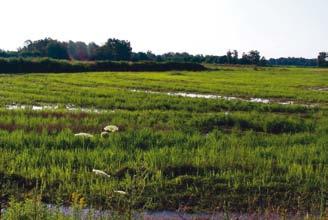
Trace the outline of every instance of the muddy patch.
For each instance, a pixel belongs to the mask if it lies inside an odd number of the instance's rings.
[[[35,187],[36,185],[37,180],[35,179],[29,179],[19,175],[15,174],[9,174],[1,172],[0,173],[0,182],[3,187],[7,185],[13,186],[14,185],[19,186],[17,187],[23,188],[29,190]]]

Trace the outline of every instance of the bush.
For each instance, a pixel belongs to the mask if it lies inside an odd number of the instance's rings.
[[[64,60],[60,60],[45,58],[32,59],[16,58],[2,58],[0,61],[0,73],[58,73],[69,72],[110,71],[171,71],[175,70],[180,71],[202,71],[207,69],[203,65],[194,63],[161,62],[122,62],[106,61],[84,62],[68,61]]]

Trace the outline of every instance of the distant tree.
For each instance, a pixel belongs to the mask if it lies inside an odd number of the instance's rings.
[[[202,62],[213,64],[218,63],[218,57],[216,56],[207,55],[204,57],[204,61]]]
[[[197,55],[193,56],[193,57],[191,61],[192,62],[196,63],[200,63],[204,62],[204,56],[202,55]]]
[[[242,57],[240,61],[241,64],[246,64],[259,65],[260,63],[261,55],[260,57],[260,52],[257,51],[257,50],[253,50],[248,53],[249,54],[243,53]]]
[[[243,65],[250,64],[249,61],[248,55],[244,52],[243,53],[241,59],[240,58],[239,63]]]
[[[232,63],[233,59],[232,55],[233,53],[229,50],[227,53],[226,57],[227,59],[227,63],[230,64]]]
[[[239,57],[238,56],[238,51],[236,50],[235,49],[232,53],[232,62],[233,64],[237,64],[238,62]]]
[[[228,59],[227,55],[223,55],[225,56],[218,56],[217,61],[219,64],[228,64]]]
[[[266,66],[267,65],[267,61],[265,57],[264,56],[262,57],[261,58],[258,64],[260,66]]]
[[[46,57],[47,55],[47,47],[50,43],[55,40],[53,40],[50,38],[44,38],[46,39],[42,39],[34,41],[28,40],[24,42],[25,46],[24,47],[19,49],[19,52],[23,52],[36,53],[36,52],[40,54],[40,56],[42,56]]]
[[[8,58],[16,55],[18,53],[14,52],[10,52],[6,51],[0,49],[0,57],[3,58]]]
[[[112,60],[116,61],[123,60],[130,60],[132,55],[132,49],[129,41],[120,40],[116,39],[108,39],[108,40],[105,45],[102,46],[98,48],[96,53],[95,58],[101,60]]]
[[[193,62],[195,60],[200,58],[200,56],[197,57],[192,55],[185,52],[181,53],[177,53],[171,52],[170,53],[166,53],[162,55],[161,56],[161,60],[165,61],[176,62]]]
[[[99,47],[96,43],[92,42],[90,43],[89,43],[87,47],[88,51],[88,55],[89,59],[94,60],[97,54],[97,52],[99,48]]]
[[[67,50],[67,45],[64,43],[63,43],[56,41],[51,41],[47,46],[47,57],[53,58],[56,59],[69,59],[69,56]]]
[[[7,52],[1,49],[0,50],[0,57],[8,57],[7,53],[5,53]]]
[[[50,38],[47,38],[43,39],[34,41],[28,40],[23,43],[25,44],[23,48],[19,48],[18,51],[23,57],[31,56],[34,57],[34,56],[47,57],[59,59],[68,59],[69,57],[67,51],[67,45],[66,43],[57,41]]]
[[[132,53],[132,57],[131,60],[134,61],[146,61],[150,60],[150,59],[147,54],[148,53],[143,52],[139,52],[137,53]]]
[[[24,41],[24,47],[27,47],[33,43],[31,40],[28,40]]]
[[[256,50],[253,50],[249,52],[248,55],[248,59],[249,59],[251,64],[255,64],[255,65],[259,64],[261,56],[260,57],[260,52]]]
[[[327,57],[328,59],[328,54],[325,52],[320,52],[317,60],[318,64],[319,67],[323,67],[328,66],[328,62]]]
[[[317,66],[318,64],[317,59],[308,59],[300,57],[300,58],[291,57],[283,58],[284,57],[275,59],[272,58],[267,61],[268,66],[269,65],[273,65],[275,66],[280,65],[297,66]]]
[[[70,59],[81,60],[87,60],[89,59],[88,46],[83,42],[78,41],[78,42],[69,41],[67,47],[68,52]]]
[[[147,51],[147,55],[149,59],[149,60],[156,61],[157,60],[157,56],[151,51],[149,50]]]

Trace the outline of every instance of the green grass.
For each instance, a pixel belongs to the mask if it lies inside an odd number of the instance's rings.
[[[328,154],[326,149],[328,145],[328,92],[314,90],[328,87],[328,70],[311,68],[268,68],[256,70],[249,68],[227,68],[216,71],[202,72],[120,73],[37,74],[19,75],[0,75],[0,162],[1,200],[5,206],[12,196],[19,200],[40,196],[43,202],[62,205],[72,204],[72,193],[79,193],[85,200],[88,207],[118,210],[136,209],[159,210],[176,210],[184,206],[193,211],[209,211],[220,210],[241,211],[276,210],[324,212],[328,203],[327,175],[328,171]],[[230,101],[179,97],[130,91],[129,89],[139,89],[164,92],[177,91],[245,97],[268,98],[274,100],[292,100],[300,105],[261,104],[234,100]],[[58,109],[41,111],[23,110],[8,110],[5,106],[13,103],[29,105],[59,105]],[[109,124],[119,125],[120,131],[105,139],[100,137],[101,129]],[[106,112],[66,111],[65,105],[101,109]],[[91,172],[93,168],[103,170],[110,174],[111,178],[97,176]],[[81,139],[73,135],[80,132],[87,132],[96,136],[91,139]],[[114,190],[124,190],[129,194],[125,197],[115,194]],[[302,105],[317,103],[315,108]]]

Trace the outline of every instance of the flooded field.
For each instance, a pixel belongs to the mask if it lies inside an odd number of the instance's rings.
[[[308,88],[326,88],[323,83],[328,81],[328,70],[313,73],[314,69],[289,68],[285,69],[266,68],[256,71],[252,68],[232,68],[224,71],[193,72],[105,73],[1,75],[0,107],[0,203],[6,219],[17,216],[52,216],[48,219],[69,219],[75,216],[79,219],[104,219],[112,217],[134,219],[305,219],[318,219],[327,214],[328,204],[328,154],[326,149],[328,145],[328,93]],[[56,206],[45,206],[41,204],[56,204]]]

